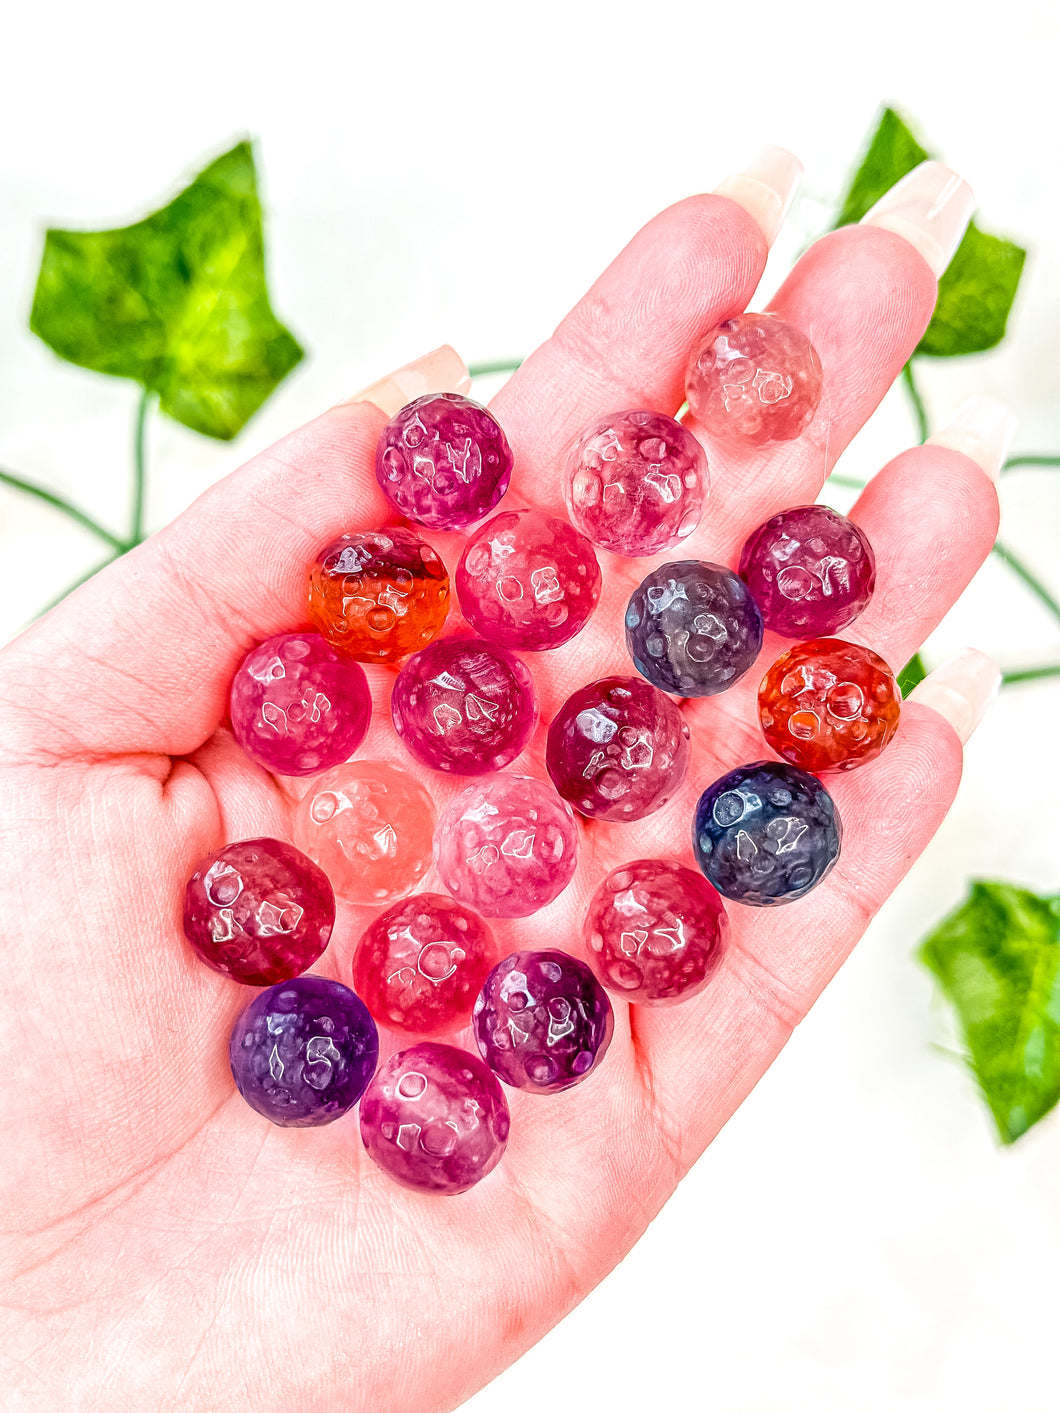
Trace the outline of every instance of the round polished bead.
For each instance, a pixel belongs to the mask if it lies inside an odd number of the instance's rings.
[[[822,370],[819,357],[806,335],[776,314],[748,312],[726,320],[703,339],[692,354],[686,376],[686,395],[692,415],[718,440],[759,446],[798,437],[813,417],[821,398]]]
[[[429,644],[442,629],[450,606],[450,585],[446,568],[434,549],[407,530],[394,528],[346,533],[330,543],[319,553],[310,570],[309,616],[320,632],[341,654],[363,661],[395,661]]]
[[[371,714],[371,699],[364,671],[357,663],[344,658],[318,633],[302,632],[274,636],[250,651],[235,674],[230,693],[230,717],[234,735],[248,755],[266,769],[282,775],[298,776],[316,773],[347,759],[360,746],[367,732]]]
[[[638,820],[666,805],[682,784],[690,758],[689,731],[678,708],[656,689],[638,677],[614,676],[591,682],[571,695],[556,714],[548,731],[545,766],[560,795],[581,813],[592,819],[626,822]]]
[[[724,691],[738,681],[754,663],[763,641],[763,621],[756,602],[739,576],[724,567],[697,560],[683,560],[662,565],[646,577],[631,595],[625,615],[626,645],[636,668],[646,679],[661,690],[686,697],[705,697]]]
[[[391,703],[394,726],[411,753],[420,761],[436,769],[472,776],[500,769],[512,762],[524,748],[537,723],[537,702],[532,675],[521,660],[502,646],[474,638],[444,638],[409,658],[394,684]]]
[[[613,1035],[614,1017],[608,997],[588,966],[560,950],[516,951],[502,960],[490,973],[474,1006],[473,1027],[478,1050],[494,1072],[508,1085],[539,1094],[560,1092],[584,1080],[601,1062]]]
[[[513,648],[536,651],[554,648],[572,639],[586,623],[599,599],[602,575],[590,541],[566,522],[531,509],[501,513],[472,534],[460,559],[456,575],[457,592],[464,615],[481,636]]]
[[[805,895],[829,873],[839,855],[842,833],[840,818],[830,795],[815,777],[789,764],[763,761],[739,767],[712,784],[701,796],[694,816],[693,843],[696,859],[708,880],[726,897],[747,905],[764,906],[793,901]]]
[[[571,880],[577,863],[577,828],[572,811],[547,784],[532,778],[500,774],[467,786],[452,799],[440,817],[435,838],[435,862],[445,887],[460,901],[485,917],[525,917],[554,901]]]
[[[729,922],[717,890],[700,874],[671,860],[638,859],[613,870],[599,886],[589,905],[583,926],[588,959],[605,987],[638,1004],[669,1005],[699,994],[714,975],[722,959],[729,936]]]
[[[281,1126],[306,1127],[329,1123],[343,1116],[359,1101],[375,1070],[378,1056],[377,1028],[363,1002],[343,984],[319,976],[303,975],[270,988],[254,998],[237,1019],[230,1036],[229,1055],[232,1072],[240,1094],[255,1111]]]
[[[421,893],[397,903],[374,920],[363,935],[356,950],[353,967],[353,985],[379,1023],[414,1035],[435,1036],[463,1027],[469,1022],[473,1002],[488,972],[497,960],[497,946],[491,931],[481,918],[454,900],[435,893]]]
[[[429,793],[411,776],[382,761],[360,760],[339,765],[315,780],[295,811],[293,832],[296,844],[325,870],[338,894],[351,901],[369,904],[392,902],[410,893],[429,868],[436,809]]]
[[[506,1146],[510,1125],[508,1106],[499,1082],[478,1056],[449,1045],[424,1042],[391,1056],[379,1069],[363,1099],[359,1113],[361,1137],[370,1158],[391,1177],[404,1186],[426,1193],[453,1195],[467,1191],[497,1167]]]
[[[183,931],[197,954],[210,967],[248,985],[266,986],[293,978],[311,967],[328,945],[335,919],[335,900],[332,886],[322,869],[292,845],[272,838],[258,838],[230,844],[200,861],[186,887],[183,911]]]
[[[507,490],[513,466],[512,453],[501,426],[485,407],[457,393],[446,392],[423,396],[402,407],[384,429],[376,451],[376,476],[385,494],[400,514],[433,530],[464,529],[491,512]]]
[[[693,435],[673,418],[647,409],[618,412],[593,424],[579,438],[567,462],[564,484],[565,501],[573,524],[592,541],[610,551],[627,556],[648,556],[672,547],[691,534],[699,522],[708,487],[707,456]]]
[[[867,647],[827,637],[797,645],[781,656],[770,668],[759,687],[758,702],[759,715],[765,737],[774,751],[789,762],[811,772],[853,768],[877,758],[896,732],[900,711],[900,693],[893,673],[881,657]]]
[[[760,608],[766,627],[788,637],[810,638],[829,636],[848,626],[867,606],[875,585],[875,556],[867,538],[852,521],[824,505],[807,505],[778,513],[753,532],[742,549],[739,571]]]

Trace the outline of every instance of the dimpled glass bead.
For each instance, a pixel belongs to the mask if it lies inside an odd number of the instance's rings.
[[[532,676],[523,662],[502,646],[473,638],[446,638],[413,655],[402,668],[394,685],[391,702],[393,725],[409,750],[420,761],[436,769],[472,776],[500,769],[512,762],[526,745],[537,723],[537,701]]]
[[[716,439],[758,446],[797,438],[813,417],[821,398],[822,370],[819,357],[806,335],[776,314],[748,312],[727,320],[706,336],[693,353],[686,376],[686,395],[692,414]]]
[[[705,697],[724,691],[740,679],[753,664],[762,645],[763,627],[760,611],[747,587],[733,571],[694,559],[664,564],[647,576],[632,594],[625,615],[626,644],[636,669],[652,684],[664,691],[687,697]]]
[[[429,644],[442,629],[451,603],[448,572],[435,550],[409,531],[395,528],[345,533],[320,551],[310,570],[309,616],[322,635],[342,654],[363,661],[395,661]]]
[[[232,843],[200,860],[186,887],[183,912],[183,931],[197,954],[210,967],[248,985],[266,986],[293,978],[313,965],[328,945],[335,919],[335,900],[332,886],[322,869],[292,845],[269,837]]]
[[[811,638],[830,636],[848,626],[867,606],[875,585],[875,556],[865,534],[846,517],[822,505],[809,505],[782,511],[760,526],[746,541],[741,554],[739,572],[757,602],[767,628],[788,637]]]
[[[638,677],[613,676],[589,683],[571,695],[557,713],[549,729],[546,747],[546,768],[560,795],[581,813],[592,819],[626,822],[638,820],[667,804],[683,782],[690,754],[689,731],[678,708],[661,693]]]
[[[718,893],[701,874],[670,860],[639,859],[613,870],[600,885],[589,904],[584,923],[584,937],[589,960],[605,987],[638,1004],[667,1005],[695,996],[707,985],[722,960],[729,935],[729,922]]]
[[[237,1019],[230,1035],[229,1054],[231,1069],[239,1092],[253,1110],[281,1126],[306,1127],[327,1124],[343,1116],[359,1101],[375,1070],[378,1056],[378,1029],[363,1002],[343,984],[319,976],[303,975],[270,988],[254,998]]]
[[[506,1146],[510,1125],[508,1106],[499,1082],[478,1056],[449,1045],[424,1042],[391,1056],[379,1069],[362,1100],[359,1114],[361,1137],[370,1158],[392,1178],[404,1186],[426,1193],[453,1195],[465,1192],[496,1168]]]
[[[707,878],[726,898],[749,905],[764,906],[793,901],[805,895],[829,873],[839,855],[842,834],[841,821],[831,796],[815,777],[790,765],[767,760],[736,768],[712,784],[701,796],[694,816],[693,843],[696,859]]]
[[[554,648],[572,639],[584,625],[598,602],[602,576],[590,541],[566,522],[531,509],[499,514],[474,533],[466,545],[456,572],[457,593],[464,614],[480,636],[513,648],[536,651]]]
[[[885,661],[869,648],[830,637],[797,645],[781,656],[771,667],[760,685],[758,697],[759,718],[767,741],[775,752],[789,762],[811,772],[852,768],[877,758],[894,735],[900,718],[900,693],[894,676]]]
[[[364,903],[390,903],[410,893],[429,868],[436,808],[429,794],[412,776],[382,761],[360,760],[338,766],[316,779],[295,810],[293,833],[297,846],[325,870],[338,894],[349,901]]]
[[[371,698],[363,669],[356,663],[343,658],[318,633],[303,632],[278,635],[265,641],[247,655],[234,676],[230,694],[230,718],[234,735],[248,755],[263,767],[280,775],[297,776],[316,773],[349,758],[364,740],[371,716]]]
[[[595,423],[581,435],[568,461],[564,481],[565,498],[572,523],[593,542],[612,552],[628,556],[648,556],[670,548],[688,536],[698,526],[708,485],[707,458],[697,439],[678,422],[663,414],[645,409],[616,413]]]
[[[577,828],[572,811],[547,785],[533,778],[500,774],[465,787],[452,799],[440,817],[435,837],[435,862],[445,887],[461,902],[486,917],[527,917],[555,899],[571,881],[577,860]]]
[[[491,512],[507,490],[513,465],[512,453],[502,428],[485,407],[459,394],[448,392],[423,396],[404,406],[385,427],[376,451],[376,476],[385,494],[401,515],[429,528],[443,530],[463,529]]]
[[[362,936],[354,956],[353,985],[379,1023],[414,1035],[433,1036],[464,1027],[469,1021],[474,1000],[499,952],[492,933],[483,920],[453,899],[426,892],[401,901],[376,918]]]
[[[502,960],[490,973],[474,1006],[473,1027],[478,1049],[492,1070],[508,1085],[539,1094],[560,1092],[584,1080],[602,1060],[613,1035],[614,1018],[610,1000],[588,966],[564,952],[556,950],[516,951]]]

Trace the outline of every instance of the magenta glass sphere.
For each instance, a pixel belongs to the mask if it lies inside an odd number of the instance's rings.
[[[612,1005],[588,965],[560,950],[523,950],[508,955],[491,971],[474,1006],[473,1027],[478,1049],[492,1070],[507,1084],[536,1094],[557,1093],[583,1081],[601,1062],[612,1038],[614,1023]]]
[[[820,401],[823,377],[820,359],[806,334],[776,314],[748,312],[726,320],[703,339],[693,352],[686,375],[686,395],[692,415],[718,440],[758,446],[797,438],[812,419]]]
[[[264,768],[278,774],[290,776],[311,775],[348,759],[364,741],[371,715],[371,701],[365,673],[358,663],[343,658],[322,636],[312,631],[276,635],[256,647],[244,658],[233,679],[230,695],[230,717],[234,735],[248,755]]]
[[[618,412],[596,422],[581,435],[566,463],[564,494],[572,523],[593,542],[615,553],[628,556],[648,556],[670,548],[691,534],[699,522],[708,486],[707,458],[697,439],[675,419],[649,409]]]
[[[475,532],[466,545],[456,572],[457,593],[464,615],[481,636],[513,648],[536,651],[552,649],[570,640],[583,628],[600,598],[601,572],[591,542],[566,522],[531,509],[499,514]]]
[[[698,994],[715,974],[724,954],[729,935],[729,923],[719,894],[701,874],[670,860],[638,859],[613,870],[602,882],[590,902],[584,922],[584,938],[589,960],[604,986],[633,1003],[651,1005],[670,1005]]]
[[[412,656],[401,669],[392,691],[391,708],[395,728],[412,755],[434,769],[474,776],[503,768],[519,756],[537,725],[537,700],[532,675],[520,659],[500,645],[473,638],[445,638]]]
[[[369,1157],[394,1180],[404,1186],[426,1193],[453,1195],[467,1191],[496,1168],[504,1152],[510,1128],[509,1110],[501,1086],[484,1062],[476,1055],[449,1045],[424,1042],[396,1054],[379,1067],[360,1103],[360,1133]]]
[[[816,504],[788,509],[770,518],[750,535],[741,552],[739,572],[758,605],[767,628],[786,636],[807,639],[833,636],[851,623],[867,606],[875,586],[875,556],[865,533],[846,517],[828,507]]]
[[[665,695],[639,677],[613,676],[589,683],[571,695],[556,714],[548,731],[545,766],[560,795],[582,814],[595,819],[623,822],[636,821],[666,805],[683,782],[690,756],[689,731],[679,710]]]
[[[353,964],[353,985],[379,1023],[417,1036],[434,1036],[464,1027],[469,1021],[474,1000],[499,951],[491,930],[479,916],[451,898],[432,893],[416,894],[386,910],[369,925],[358,945]]]
[[[578,835],[573,813],[548,785],[533,778],[499,774],[464,787],[441,814],[435,836],[434,861],[446,888],[460,901],[485,917],[522,917],[531,915],[554,900],[570,882],[576,867]]]
[[[491,513],[508,488],[514,459],[502,428],[488,410],[470,399],[452,392],[425,395],[404,406],[384,428],[376,453],[376,473],[380,486],[399,513],[426,527],[443,530],[462,529]]]

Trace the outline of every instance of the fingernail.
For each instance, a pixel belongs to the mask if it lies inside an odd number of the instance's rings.
[[[974,210],[975,200],[969,184],[954,171],[938,162],[926,161],[909,173],[881,197],[863,218],[861,223],[885,228],[905,238],[923,255],[936,277],[940,277],[955,253]]]
[[[359,402],[371,402],[388,416],[394,416],[403,406],[417,398],[431,393],[454,392],[466,395],[471,388],[471,381],[466,364],[451,346],[444,345],[402,367],[343,401],[340,405]]]
[[[992,481],[998,481],[1018,421],[1015,416],[1003,403],[982,395],[974,395],[962,404],[947,423],[928,438],[927,444],[943,446],[965,454],[977,463]]]
[[[726,196],[735,201],[753,217],[761,229],[769,246],[775,240],[798,186],[803,167],[795,156],[783,148],[768,145],[743,170],[725,179],[715,190],[715,194]]]
[[[985,715],[998,693],[1001,683],[1001,672],[996,662],[986,654],[969,647],[960,650],[928,674],[910,694],[910,701],[930,707],[940,715],[953,727],[962,743],[966,743]]]

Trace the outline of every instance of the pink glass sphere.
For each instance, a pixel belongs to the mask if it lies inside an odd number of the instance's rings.
[[[359,1111],[361,1138],[370,1158],[399,1184],[426,1193],[453,1195],[467,1191],[497,1167],[506,1146],[510,1125],[508,1106],[499,1082],[478,1056],[449,1045],[424,1042],[396,1054],[380,1066],[362,1098]]]
[[[556,898],[572,879],[577,860],[577,827],[571,810],[549,786],[533,778],[499,774],[467,786],[452,799],[440,817],[435,838],[435,863],[446,888],[459,900],[485,917],[524,917],[538,911]]]
[[[372,922],[358,943],[353,966],[353,985],[378,1023],[418,1036],[433,1036],[459,1029],[468,1024],[475,997],[499,953],[491,930],[482,919],[453,899],[434,893],[420,893],[395,904]]]
[[[457,592],[464,615],[481,636],[513,648],[536,651],[554,648],[572,639],[586,623],[600,598],[601,572],[590,541],[566,522],[531,509],[496,515],[469,538],[456,573]]]
[[[568,460],[564,480],[564,494],[572,523],[593,542],[615,553],[628,556],[648,556],[672,547],[691,534],[699,522],[708,486],[707,458],[697,439],[675,419],[649,409],[618,412],[593,424],[581,435]]]
[[[532,675],[522,661],[502,646],[473,638],[445,638],[414,655],[405,663],[392,690],[391,709],[395,728],[413,756],[435,769],[472,776],[498,770],[511,763],[522,751],[537,725],[537,702]]]
[[[198,955],[208,966],[246,985],[267,986],[288,980],[307,970],[324,953],[336,918],[333,888],[322,869],[289,843],[266,837],[232,843],[200,860],[186,887],[183,912],[184,933]]]
[[[717,439],[758,446],[797,438],[812,419],[820,401],[823,375],[819,357],[806,335],[776,314],[747,312],[725,321],[702,340],[691,357],[686,376],[686,395],[692,415]]]
[[[363,669],[357,663],[345,660],[317,633],[301,632],[274,636],[250,651],[235,674],[230,693],[230,717],[234,735],[248,755],[264,768],[280,775],[298,776],[316,773],[349,758],[364,741],[371,715],[370,694]]]
[[[639,859],[611,871],[600,885],[589,904],[583,927],[588,959],[605,987],[636,1004],[667,1005],[695,996],[707,985],[721,962],[729,937],[729,923],[719,894],[700,873],[670,860]]]
[[[337,893],[350,901],[370,904],[395,901],[411,892],[430,866],[432,837],[436,813],[431,795],[411,776],[382,761],[360,760],[339,765],[315,780],[295,811],[293,832],[297,846],[325,870]]]

